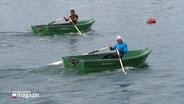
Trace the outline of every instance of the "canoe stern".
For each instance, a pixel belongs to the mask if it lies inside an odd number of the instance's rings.
[[[42,34],[49,34],[48,26],[46,25],[33,25],[35,26],[31,26],[32,31],[33,33]]]

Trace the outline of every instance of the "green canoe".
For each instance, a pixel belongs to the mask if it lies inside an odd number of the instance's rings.
[[[68,33],[73,32],[77,32],[77,31],[73,25],[69,25],[57,24],[53,24],[49,25],[37,25],[31,26],[33,33],[40,33],[45,35],[60,34]],[[76,24],[76,25],[79,29],[81,31],[88,31],[90,29],[92,25],[95,21],[94,19],[91,19],[89,20],[78,21]]]
[[[118,59],[102,59],[103,56],[110,53],[105,53],[101,54],[85,55],[73,56],[69,56],[63,57],[63,60],[65,69],[75,69],[79,72],[84,73],[93,72],[109,70],[120,68],[120,63]],[[126,54],[124,56],[122,60],[123,60],[123,65],[126,66],[134,67],[138,66],[143,65],[146,60],[147,56],[151,53],[152,50],[148,48],[141,50],[134,50],[130,51]]]

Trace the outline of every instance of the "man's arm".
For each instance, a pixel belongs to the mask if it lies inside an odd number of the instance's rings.
[[[65,21],[69,21],[69,18],[64,17]]]
[[[126,53],[128,52],[127,44],[126,43],[123,50],[125,54]]]
[[[112,46],[114,47],[110,46],[110,48],[109,46],[110,50],[115,50],[116,49],[116,45]]]

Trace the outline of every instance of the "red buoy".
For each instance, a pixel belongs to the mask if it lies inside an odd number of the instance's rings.
[[[149,18],[149,20],[148,18],[146,22],[149,24],[151,24],[156,23],[156,19],[154,18]]]

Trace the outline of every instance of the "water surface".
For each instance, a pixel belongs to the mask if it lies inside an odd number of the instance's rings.
[[[184,91],[183,62],[184,26],[184,8],[183,10],[184,1],[180,0],[113,0],[109,1],[105,0],[84,0],[80,1],[50,0],[44,0],[40,1],[36,0],[2,0],[0,4],[0,22],[1,26],[0,31],[0,90],[0,100],[1,104],[80,104],[145,104],[183,104],[184,100]],[[63,65],[55,66],[48,66],[48,63],[61,59],[62,56],[75,55],[84,53],[114,44],[116,35],[122,35],[130,50],[135,49],[142,49],[148,47],[153,50],[147,61],[149,67],[139,68],[126,68],[128,75],[124,75],[119,69],[115,69],[115,71],[107,71],[98,73],[84,74],[79,74],[72,70],[69,71],[65,70]],[[96,22],[93,26],[91,31],[86,33],[86,37],[72,33],[63,35],[45,36],[37,35],[32,33],[30,27],[31,25],[40,24],[45,24],[63,16],[69,16],[69,9],[75,9],[78,15],[80,20],[91,18],[95,18]],[[40,98],[28,98],[30,99],[19,98],[15,99],[11,98],[11,91],[15,91],[18,90],[28,90],[40,92]],[[152,17],[157,19],[157,24],[149,25],[145,23],[147,18]]]

